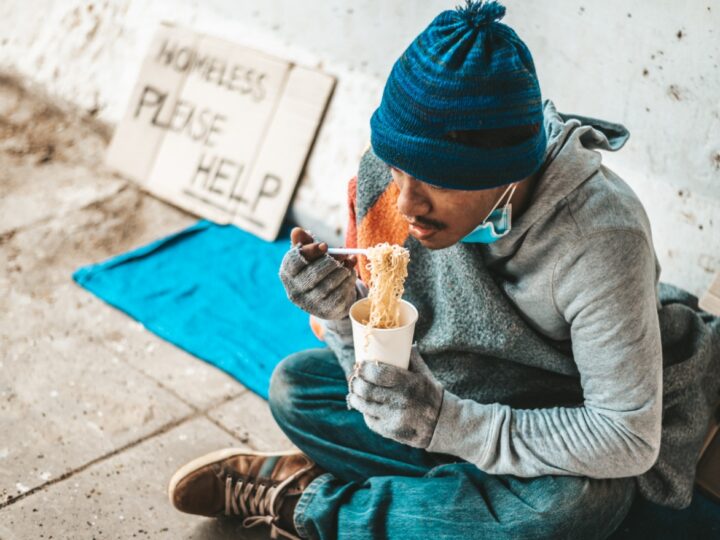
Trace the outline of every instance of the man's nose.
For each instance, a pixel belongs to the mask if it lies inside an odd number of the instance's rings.
[[[422,185],[420,181],[403,174],[402,180],[397,184],[400,191],[397,201],[397,205],[399,212],[408,217],[421,216],[429,213],[431,207],[430,203],[424,195],[422,191]]]

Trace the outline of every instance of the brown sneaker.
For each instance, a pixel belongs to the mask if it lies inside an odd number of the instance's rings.
[[[273,539],[279,534],[288,538],[299,539],[294,533],[291,511],[300,495],[311,481],[323,472],[312,460],[297,450],[282,452],[267,453],[235,448],[231,448],[210,453],[194,460],[180,468],[171,479],[168,490],[169,499],[175,508],[183,512],[211,517],[228,516],[243,516],[243,526],[247,528],[264,523],[270,525]]]

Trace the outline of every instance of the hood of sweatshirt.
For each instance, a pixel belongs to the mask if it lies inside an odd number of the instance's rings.
[[[511,232],[499,241],[488,245],[488,253],[493,257],[502,257],[511,254],[514,250],[516,242],[521,239],[527,230],[555,207],[560,201],[594,175],[602,166],[602,156],[598,150],[615,151],[621,149],[629,138],[629,132],[623,125],[583,116],[559,113],[551,100],[545,100],[544,105],[544,126],[548,142],[545,159],[529,205],[521,216],[513,219]]]

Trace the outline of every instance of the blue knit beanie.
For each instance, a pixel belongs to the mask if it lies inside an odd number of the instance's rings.
[[[540,89],[530,51],[511,28],[497,21],[505,15],[505,7],[494,1],[467,1],[465,6],[442,12],[412,43],[394,65],[385,87],[381,103],[371,118],[371,142],[373,150],[380,159],[418,179],[437,186],[455,189],[476,190],[502,186],[532,175],[542,164],[546,145]],[[512,145],[490,148],[453,141],[452,134],[458,132],[527,126],[539,125],[539,129],[528,138]]]

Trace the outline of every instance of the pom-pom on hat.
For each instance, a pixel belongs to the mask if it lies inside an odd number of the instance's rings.
[[[505,7],[494,1],[467,1],[465,5],[441,13],[411,44],[394,65],[386,83],[381,103],[371,118],[371,144],[376,155],[385,162],[420,180],[442,187],[471,190],[484,189],[505,185],[532,175],[542,164],[546,146],[540,90],[532,57],[526,46],[512,29],[499,21],[505,15]],[[457,133],[481,133],[485,130],[503,130],[536,126],[528,138],[498,147],[470,144],[471,137],[457,138]]]

